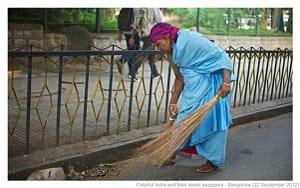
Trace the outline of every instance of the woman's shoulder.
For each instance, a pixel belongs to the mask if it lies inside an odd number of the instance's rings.
[[[178,35],[179,36],[186,38],[200,38],[204,37],[201,33],[187,30],[179,30]]]
[[[201,34],[197,32],[186,30],[179,30],[178,35],[177,42],[182,43],[184,43],[188,41],[190,42],[194,42],[199,43],[199,41],[201,41],[205,39],[205,37]]]

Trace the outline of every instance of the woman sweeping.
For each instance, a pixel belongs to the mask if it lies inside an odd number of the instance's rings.
[[[230,93],[231,89],[230,84],[234,79],[231,62],[225,51],[217,45],[209,40],[199,33],[182,30],[167,23],[158,23],[152,27],[150,35],[151,42],[155,44],[157,48],[171,55],[173,63],[171,63],[176,79],[173,94],[170,101],[169,108],[169,114],[171,118],[176,118],[175,122],[178,122],[205,104],[214,97],[217,93],[222,97],[212,109],[202,122],[189,138],[180,148],[180,150],[187,153],[200,155],[208,160],[206,163],[198,167],[196,171],[201,173],[205,173],[213,171],[220,167],[224,166],[225,162],[226,145],[228,128],[232,123],[230,111]],[[176,106],[180,106],[178,110]],[[180,105],[178,104],[180,99]]]

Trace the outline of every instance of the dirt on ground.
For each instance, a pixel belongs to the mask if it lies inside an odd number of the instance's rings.
[[[114,163],[110,163],[100,164],[92,168],[79,172],[73,171],[75,170],[71,168],[67,177],[68,180],[118,180],[122,177],[136,172],[137,168],[141,168],[141,165],[137,165],[135,160],[136,159],[132,158],[127,160],[119,161]]]

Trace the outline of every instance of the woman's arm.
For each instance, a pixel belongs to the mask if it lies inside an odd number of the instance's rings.
[[[171,118],[175,118],[178,112],[177,109],[177,103],[183,89],[184,83],[183,78],[180,72],[176,73],[175,74],[175,81],[173,94],[170,101],[169,110],[169,114]]]
[[[223,69],[223,82],[219,89],[219,93],[223,99],[225,97],[230,93],[231,90],[230,79],[230,71],[226,69]]]

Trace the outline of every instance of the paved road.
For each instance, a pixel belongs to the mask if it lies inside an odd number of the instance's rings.
[[[149,166],[137,164],[132,160],[121,161],[114,164],[120,171],[114,176],[107,177],[107,179],[120,180],[224,180],[293,180],[293,153],[292,120],[292,113],[288,113],[272,118],[253,122],[230,128],[228,137],[227,158],[226,164],[224,168],[221,168],[212,173],[206,174],[200,174],[195,171],[196,167],[205,161],[195,155],[191,160],[177,155],[177,163],[173,166],[164,166],[159,169]]]

